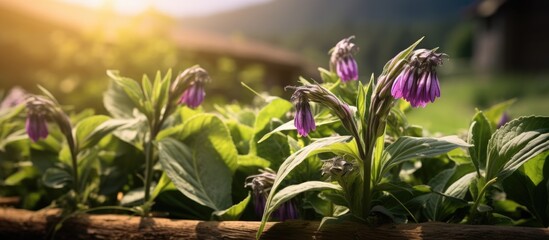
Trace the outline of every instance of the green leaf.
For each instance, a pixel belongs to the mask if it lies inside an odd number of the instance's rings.
[[[138,187],[140,188],[133,189],[124,194],[123,198],[120,201],[120,205],[125,206],[138,206],[143,204],[144,202],[144,195],[145,197],[144,187]],[[153,187],[151,187],[152,191]]]
[[[246,198],[237,204],[236,204],[225,210],[213,212],[212,215],[213,218],[218,221],[236,221],[240,219],[240,217],[243,213],[249,203],[251,196],[249,193]]]
[[[370,89],[365,89],[365,88],[362,83],[363,82],[359,82],[358,85],[358,93],[356,103],[358,115],[359,115],[360,119],[364,119],[367,113],[367,106],[366,101],[367,103],[366,92]],[[366,88],[367,88],[370,86],[368,85]]]
[[[365,94],[363,99],[364,103],[364,109],[359,111],[359,114],[362,126],[362,131],[366,131],[368,125],[367,120],[367,112],[369,111],[371,103],[372,95],[375,88],[375,79],[373,74],[372,73],[369,84],[364,88]]]
[[[182,143],[174,139],[168,137],[163,139],[158,143],[160,164],[165,172],[180,192],[194,201],[218,211],[228,208],[232,205],[231,194],[232,172],[224,162],[217,158],[204,157],[199,145],[194,144],[189,147]],[[203,140],[205,139],[198,139],[198,141]]]
[[[234,173],[238,167],[237,160],[237,151],[228,129],[220,118],[212,114],[199,114],[187,120],[182,127],[181,131],[175,138],[183,142],[192,149],[194,157],[198,159],[210,159],[218,161],[225,164],[229,168],[232,173]]]
[[[286,100],[279,98],[275,98],[267,105],[261,109],[257,115],[256,122],[255,120],[254,127],[255,133],[257,134],[264,131],[269,128],[269,125],[273,118],[279,119],[286,115],[292,108],[292,104]]]
[[[136,110],[134,113],[137,114],[132,118],[117,119],[116,121],[120,121],[120,124],[123,124],[123,126],[119,127],[113,134],[120,139],[125,142],[131,144],[138,149],[143,150],[143,141],[148,133],[149,132],[149,128],[147,120],[145,116]]]
[[[75,133],[76,141],[79,145],[79,149],[84,149],[94,145],[98,143],[101,139],[114,130],[119,127],[123,125],[128,122],[125,120],[111,120],[108,116],[102,115],[96,115],[87,118],[79,122],[75,128]]]
[[[11,133],[7,136],[6,136],[1,139],[0,140],[0,151],[5,151],[5,147],[11,143],[24,139],[27,139],[28,137],[26,130],[27,129],[20,129]]]
[[[59,103],[52,93],[48,90],[40,85],[37,85],[37,86],[44,95],[52,101],[58,106],[60,105]]]
[[[23,167],[16,172],[10,175],[4,180],[3,184],[7,185],[8,186],[15,186],[19,184],[22,184],[22,181],[26,179],[30,179],[38,175],[39,177],[39,172],[36,168],[32,167]]]
[[[75,133],[76,142],[82,145],[84,141],[93,130],[101,124],[109,119],[111,119],[107,116],[103,115],[95,115],[82,120],[76,125],[75,130],[74,129]]]
[[[96,127],[94,128],[92,132],[88,134],[82,142],[79,142],[80,146],[82,149],[93,146],[106,136],[120,127],[121,127],[128,123],[128,121],[123,119],[108,119]]]
[[[275,98],[261,109],[257,114],[253,128],[254,128],[254,136],[251,140],[250,145],[251,149],[249,150],[254,153],[258,153],[257,146],[258,144],[263,142],[276,131],[270,131],[277,126],[272,126],[272,121],[282,119],[292,108],[292,104],[286,100],[279,98]],[[284,128],[292,126],[288,122]],[[267,134],[268,136],[260,138],[262,136]],[[285,128],[280,130],[286,130]]]
[[[305,192],[309,191],[330,190],[334,190],[341,191],[342,189],[339,185],[331,183],[318,181],[310,181],[302,183],[288,186],[283,189],[279,191],[273,196],[272,201],[266,208],[266,211],[265,215],[269,215],[285,202],[289,200],[299,194]]]
[[[132,102],[134,106],[139,109],[144,113],[143,104],[145,97],[141,88],[139,84],[135,80],[125,77],[121,77],[117,71],[108,70],[107,75],[119,86],[120,86]]]
[[[16,116],[26,108],[25,104],[20,104],[20,105],[10,108],[4,109],[0,109],[0,123],[10,120],[14,117]]]
[[[103,103],[108,112],[115,118],[133,118],[134,114],[133,115],[133,110],[135,107],[132,101],[124,91],[120,85],[116,84],[114,80],[109,82],[109,86],[107,90],[103,96]]]
[[[152,84],[150,80],[147,76],[148,75],[143,75],[142,80],[142,90],[146,101],[151,101],[152,97]],[[157,75],[161,73],[157,72]]]
[[[308,157],[312,155],[321,153],[321,151],[315,151],[317,150],[333,144],[347,141],[352,138],[349,136],[336,136],[334,137],[329,137],[320,139],[301,149],[288,157],[280,166],[269,195],[266,202],[266,206],[269,207],[270,206],[275,193],[277,189],[283,180],[287,177],[289,173],[301,163]],[[264,214],[262,220],[260,227],[256,236],[258,239],[261,234],[264,228],[266,223],[270,216],[270,214]],[[325,151],[329,151],[327,148]]]
[[[289,130],[296,130],[295,123],[294,125],[294,120],[291,120],[279,126],[275,129],[269,132],[262,137],[257,143],[262,143],[274,134],[282,131]],[[334,123],[341,121],[337,117],[333,117],[326,119],[319,119],[315,116],[316,125],[317,127]]]
[[[477,111],[471,123],[468,135],[468,138],[467,142],[473,146],[468,148],[471,159],[476,168],[478,172],[485,169],[487,158],[487,146],[490,138],[493,132],[493,130],[490,123],[482,111]]]
[[[165,172],[163,172],[159,180],[151,194],[151,200],[153,200],[168,186],[171,182],[170,178],[167,176]]]
[[[549,117],[529,116],[531,117],[521,117],[510,122],[497,130],[493,135],[488,144],[488,159],[486,165],[486,180],[489,181],[497,177],[499,182],[507,177],[527,161],[549,150]]]
[[[267,160],[257,156],[253,155],[238,155],[237,161],[238,163],[239,168],[246,167],[262,168],[266,168],[270,166],[271,163]]]
[[[401,137],[394,143],[388,146],[384,152],[381,159],[380,170],[382,176],[395,166],[402,162],[418,158],[425,158],[438,156],[459,147],[469,147],[471,146],[456,136],[446,136],[448,137],[436,138],[427,138],[405,137]]]
[[[404,60],[408,59],[408,58],[417,45],[422,41],[424,37],[422,37],[414,43],[404,50],[399,53],[384,66],[382,75],[384,75],[388,73],[391,69],[395,67],[395,65]]]
[[[357,150],[356,140],[353,138],[351,141],[347,142],[339,142],[326,146],[319,148],[314,150],[311,155],[320,154],[320,153],[329,152],[337,155],[344,156],[344,155],[349,156],[359,161],[361,160],[359,156],[358,149]]]
[[[473,181],[476,177],[476,173],[471,163],[466,165],[459,165],[453,168],[442,171],[429,181],[432,191],[430,194],[418,196],[416,200],[419,200],[424,207],[423,212],[428,219],[434,221],[443,221],[449,217],[458,209],[467,206],[467,201],[464,200],[465,195]]]
[[[503,185],[507,198],[527,207],[529,211],[533,213],[540,226],[549,227],[549,154],[547,151],[545,154],[541,154],[529,160],[517,171],[503,181]]]
[[[73,181],[73,177],[70,173],[63,169],[57,168],[53,167],[55,168],[51,168],[47,169],[42,178],[43,181],[46,186],[51,188],[58,189],[62,188],[66,186]]]
[[[171,81],[172,71],[170,68],[168,71],[162,79],[155,79],[153,86],[152,95],[152,101],[155,106],[155,111],[158,115],[159,114],[161,113],[163,108],[165,108],[168,103],[168,97],[170,89]]]

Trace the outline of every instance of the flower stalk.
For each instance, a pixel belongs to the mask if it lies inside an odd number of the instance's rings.
[[[77,160],[78,152],[77,145],[73,136],[71,123],[67,115],[62,110],[56,101],[45,98],[45,97],[33,95],[29,95],[26,101],[27,114],[26,127],[27,134],[32,141],[35,142],[41,139],[45,139],[49,134],[46,120],[51,119],[55,122],[66,139],[70,151],[72,168],[73,182],[73,190],[75,193],[76,199],[76,203],[80,203],[80,190]]]
[[[148,216],[152,202],[150,191],[152,183],[153,171],[153,167],[156,162],[156,148],[154,142],[163,125],[166,120],[175,110],[178,104],[182,104],[192,108],[198,107],[203,101],[205,97],[204,85],[211,80],[207,72],[201,67],[196,65],[185,70],[177,76],[173,83],[171,83],[168,94],[168,100],[165,107],[160,106],[155,109],[161,109],[159,113],[154,114],[155,118],[149,119],[149,132],[146,137],[143,148],[145,153],[144,194],[144,204],[142,205],[144,216]]]

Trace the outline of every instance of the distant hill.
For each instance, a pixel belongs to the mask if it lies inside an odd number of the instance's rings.
[[[473,4],[475,0],[353,0],[274,0],[269,2],[227,12],[201,17],[180,19],[181,27],[192,28],[198,28],[233,35],[260,39],[291,48],[305,55],[314,62],[325,62],[327,58],[326,52],[341,38],[351,35],[357,35],[357,44],[362,48],[359,57],[365,63],[373,68],[378,68],[397,50],[408,45],[422,36],[426,35],[425,47],[432,47],[450,45],[456,45],[455,41],[467,41],[467,36],[455,36],[469,34],[470,28],[460,29],[460,23],[464,18],[467,7]]]
[[[411,22],[429,24],[435,22],[457,21],[465,7],[472,4],[475,0],[453,0],[449,1],[439,0],[317,0],[273,0],[273,1],[236,10],[203,17],[182,19],[182,24],[188,27],[204,28],[210,30],[227,33],[239,32],[256,36],[275,36],[279,34],[286,34],[306,30],[320,30],[328,27],[342,25],[383,25],[387,24],[394,25],[407,25]]]

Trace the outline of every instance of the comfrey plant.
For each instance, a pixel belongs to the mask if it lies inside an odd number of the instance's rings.
[[[319,190],[331,190],[330,199],[338,205],[345,206],[349,210],[334,213],[333,217],[349,216],[358,220],[373,223],[378,215],[392,215],[378,199],[385,195],[390,195],[398,201],[391,193],[392,179],[388,171],[406,161],[421,157],[433,157],[459,147],[469,147],[467,143],[455,136],[436,138],[401,137],[389,145],[385,145],[385,130],[389,113],[397,98],[403,98],[414,107],[423,107],[440,95],[436,67],[442,63],[444,54],[436,53],[436,50],[415,49],[420,40],[398,54],[386,64],[381,74],[375,82],[372,78],[366,87],[359,83],[355,108],[341,100],[329,90],[318,84],[306,83],[302,86],[288,88],[294,90],[292,101],[296,109],[294,125],[300,135],[305,137],[316,128],[314,117],[308,102],[314,102],[329,109],[331,113],[337,117],[349,135],[334,136],[316,139],[310,144],[297,151],[286,159],[279,168],[265,204],[265,212],[257,237],[261,234],[264,224],[278,207],[293,197],[306,191]],[[334,159],[326,160],[322,170],[325,175],[329,175],[329,182],[317,181],[310,181],[278,189],[281,183],[291,171],[307,158],[322,153],[330,153],[336,155]],[[335,64],[337,73],[343,82],[354,79],[357,71],[354,59],[348,53],[356,47],[348,41],[353,38],[341,40],[335,48],[332,58],[331,65]]]
[[[193,109],[198,107],[203,101],[205,97],[204,85],[211,80],[208,73],[198,65],[185,69],[172,83],[170,71],[163,77],[158,73],[152,84],[146,75],[143,79],[141,86],[134,80],[120,76],[114,71],[107,71],[109,75],[120,89],[115,88],[105,96],[105,104],[108,110],[117,118],[124,119],[129,123],[128,128],[119,130],[116,135],[123,140],[132,143],[138,148],[143,150],[145,156],[144,183],[142,204],[140,208],[142,216],[148,216],[155,197],[159,194],[161,188],[165,187],[169,182],[165,177],[161,178],[153,195],[150,194],[153,187],[153,167],[158,161],[157,136],[164,127],[168,120],[176,110],[177,104],[185,105]],[[117,99],[122,99],[121,106],[111,103]],[[120,94],[121,90],[126,94]]]
[[[43,140],[47,139],[50,134],[48,127],[48,121],[53,121],[57,126],[62,135],[65,139],[66,146],[68,151],[61,150],[58,156],[60,162],[54,167],[48,168],[44,173],[42,178],[45,185],[51,188],[58,189],[64,188],[69,184],[72,190],[63,198],[58,201],[60,205],[70,212],[80,209],[84,209],[88,207],[88,197],[93,187],[88,185],[87,182],[93,170],[89,165],[96,161],[98,151],[95,146],[102,138],[121,125],[122,123],[110,120],[105,116],[93,116],[83,120],[73,127],[70,119],[53,96],[46,89],[40,88],[46,96],[36,95],[28,95],[26,99],[27,117],[25,127],[27,133],[32,142],[38,143]]]

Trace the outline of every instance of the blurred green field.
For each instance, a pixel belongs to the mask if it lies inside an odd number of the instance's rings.
[[[421,125],[431,132],[439,132],[447,134],[455,134],[461,129],[467,129],[471,118],[475,112],[475,107],[481,110],[486,109],[495,104],[511,99],[516,99],[516,101],[511,107],[508,112],[512,118],[525,115],[542,115],[549,116],[549,74],[541,75],[502,75],[487,77],[482,77],[470,75],[461,75],[441,77],[441,98],[437,99],[434,104],[429,104],[424,108],[414,109],[407,113],[410,123]]]

